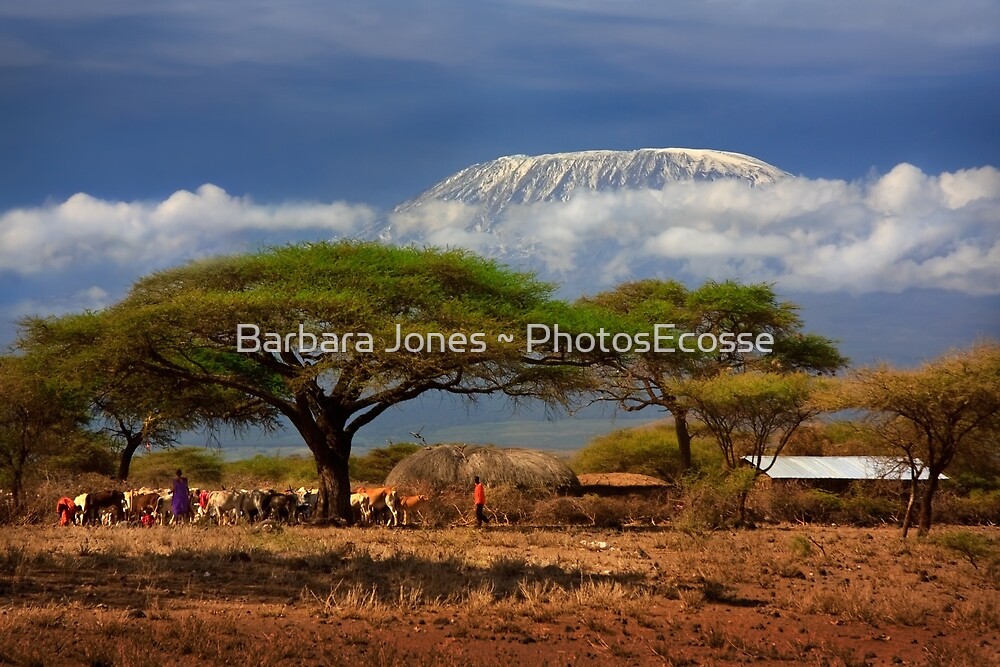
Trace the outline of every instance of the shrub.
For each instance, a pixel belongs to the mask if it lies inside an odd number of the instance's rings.
[[[800,485],[782,483],[772,485],[768,501],[769,514],[772,518],[780,521],[810,523],[815,522],[828,523],[838,521],[843,507],[842,499],[838,495],[817,489],[807,488]]]
[[[682,530],[695,532],[732,526],[737,522],[739,500],[742,495],[750,491],[756,480],[755,469],[748,467],[689,479],[684,486],[683,508],[675,523]],[[748,506],[748,520],[754,513],[752,507]]]
[[[966,496],[962,496],[948,492],[939,492],[934,501],[934,510],[936,521],[943,523],[949,523],[967,525],[995,525],[1000,524],[1000,491],[988,491],[974,490]]]
[[[376,448],[371,450],[363,456],[351,456],[349,462],[350,478],[356,480],[371,484],[382,484],[392,469],[403,459],[422,448],[418,444],[405,442],[392,444],[385,448]]]
[[[491,519],[502,524],[515,524],[528,522],[533,512],[536,499],[550,497],[543,494],[530,495],[514,487],[505,485],[499,485],[488,488],[486,510]],[[471,493],[468,493],[465,502],[471,512]]]
[[[133,487],[147,486],[155,488],[169,488],[178,468],[182,470],[192,486],[214,486],[222,483],[224,465],[221,454],[202,447],[185,447],[146,453],[134,459],[131,467],[129,485]]]
[[[234,461],[224,464],[223,484],[228,488],[296,488],[300,486],[313,487],[317,482],[317,469],[314,461],[297,455],[283,457],[279,455],[269,456],[258,454],[251,458]]]
[[[578,474],[598,472],[623,472],[647,475],[667,480],[677,480],[682,474],[676,436],[672,423],[617,430],[593,439],[584,449],[580,450],[570,463],[571,468]],[[696,469],[718,468],[721,463],[721,455],[714,443],[696,438],[692,445],[692,453]]]
[[[884,496],[867,494],[861,491],[855,491],[843,498],[840,511],[836,516],[837,522],[859,526],[872,526],[887,523],[898,523],[905,508],[898,499],[888,498]]]
[[[994,545],[992,541],[981,535],[971,533],[967,531],[956,531],[939,535],[933,540],[938,544],[964,555],[977,570],[978,562],[986,559],[994,554]]]

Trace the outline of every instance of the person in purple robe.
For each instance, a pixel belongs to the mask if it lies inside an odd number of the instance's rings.
[[[189,520],[191,511],[190,498],[190,493],[187,479],[182,474],[182,469],[177,469],[172,488],[172,510],[175,522],[182,523]]]

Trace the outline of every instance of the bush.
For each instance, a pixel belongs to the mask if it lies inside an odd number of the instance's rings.
[[[878,495],[869,495],[859,491],[855,491],[843,498],[840,512],[835,517],[836,522],[858,526],[873,526],[886,523],[898,523],[902,518],[905,508],[898,498],[890,498]]]
[[[222,481],[224,464],[220,453],[200,447],[186,447],[146,453],[134,459],[131,466],[129,486],[136,488],[143,486],[155,488],[169,488],[176,474],[176,469],[181,469],[193,487],[208,487],[220,485]]]
[[[109,442],[95,436],[90,438],[80,438],[75,440],[58,453],[47,457],[40,463],[39,467],[43,476],[50,476],[58,478],[64,478],[74,474],[92,473],[109,477],[114,476],[118,470],[118,455],[112,450]]]
[[[838,521],[843,507],[842,499],[837,495],[818,489],[806,488],[799,484],[772,484],[769,501],[770,517],[779,521],[807,523],[829,523]]]
[[[755,470],[749,466],[740,469],[692,478],[684,484],[683,508],[676,520],[676,527],[689,532],[697,532],[733,526],[738,521],[738,507],[740,497],[751,490],[756,480]],[[754,508],[748,505],[746,518],[750,519],[754,513]]]
[[[936,495],[933,507],[936,522],[969,525],[995,525],[1000,524],[1000,491],[988,491],[974,490],[966,496],[962,496],[949,492],[940,492]]]
[[[421,446],[413,443],[395,443],[386,448],[376,448],[371,450],[363,456],[351,456],[349,461],[350,479],[370,484],[383,484],[389,473],[401,460],[421,449]]]
[[[317,485],[317,469],[314,461],[297,455],[283,457],[279,455],[269,456],[258,454],[251,458],[224,463],[223,484],[228,488],[270,488],[283,489],[304,486],[311,488]]]
[[[570,463],[570,467],[578,474],[602,472],[619,472],[641,474],[667,480],[677,480],[682,474],[676,436],[672,423],[667,423],[614,431],[593,439],[584,449],[580,450]],[[717,468],[721,462],[721,455],[716,446],[708,441],[695,440],[692,444],[694,462],[696,469]]]
[[[994,555],[995,547],[992,541],[981,535],[971,533],[967,531],[957,531],[941,534],[932,541],[940,545],[964,555],[977,570],[978,563],[985,560]]]

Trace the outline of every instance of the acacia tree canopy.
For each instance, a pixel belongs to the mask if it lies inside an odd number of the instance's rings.
[[[607,360],[599,367],[601,390],[605,398],[617,402],[623,410],[634,411],[653,406],[668,410],[673,417],[683,469],[691,468],[691,439],[686,418],[692,405],[684,390],[686,380],[711,377],[723,370],[741,372],[753,370],[781,373],[833,374],[849,361],[839,353],[833,341],[818,335],[804,332],[794,304],[779,299],[769,284],[742,284],[732,281],[708,282],[692,291],[679,282],[651,279],[621,284],[613,290],[579,300],[579,304],[603,310],[618,329],[647,332],[654,324],[673,324],[672,335],[675,351],[624,354]],[[712,334],[720,337],[724,332],[735,336],[769,334],[774,341],[768,352],[748,351],[740,349],[684,352],[677,343],[682,334]]]
[[[919,533],[926,533],[932,524],[932,504],[940,478],[960,450],[974,444],[984,438],[995,438],[1000,431],[1000,343],[988,342],[975,345],[969,349],[946,354],[916,369],[895,369],[884,366],[860,369],[842,390],[842,406],[866,409],[878,431],[911,462],[911,468],[916,468],[918,459],[929,476],[923,488],[918,525]],[[904,530],[909,527],[910,514],[908,510],[904,523]]]
[[[499,334],[518,334],[529,321],[552,321],[558,304],[550,300],[551,286],[463,251],[390,247],[375,243],[337,242],[282,247],[253,254],[198,261],[140,279],[124,300],[97,315],[100,332],[94,339],[103,357],[139,365],[146,373],[182,384],[219,386],[265,404],[288,419],[312,451],[320,478],[320,516],[350,518],[348,465],[354,433],[391,407],[435,389],[471,397],[498,391],[562,402],[578,381],[571,367],[547,365],[543,357],[525,358],[522,337],[498,341]],[[429,351],[393,350],[398,329],[430,341],[429,333],[443,333],[449,345]],[[283,345],[255,347],[246,339],[238,352],[240,324],[257,326],[261,343],[267,333],[279,334]],[[319,344],[325,332],[338,336],[337,351],[311,349],[310,333]],[[480,334],[483,345],[474,344],[473,334]]]
[[[133,454],[143,445],[150,449],[172,447],[181,433],[201,427],[213,429],[226,425],[238,432],[252,424],[269,430],[274,427],[275,411],[258,399],[246,397],[243,393],[218,385],[189,383],[178,378],[152,373],[134,357],[130,348],[104,345],[105,323],[102,313],[85,312],[57,318],[27,317],[20,322],[21,334],[17,345],[44,366],[50,378],[86,397],[92,417],[92,428],[109,439],[118,455],[118,480],[128,479]]]
[[[754,371],[742,373],[721,373],[711,378],[689,379],[682,383],[681,390],[691,403],[693,411],[713,436],[721,450],[730,469],[736,469],[746,456],[754,472],[748,482],[770,469],[790,439],[803,424],[817,415],[822,409],[812,398],[820,379],[801,373],[782,374]],[[738,497],[738,523],[744,523],[749,486],[744,486]]]

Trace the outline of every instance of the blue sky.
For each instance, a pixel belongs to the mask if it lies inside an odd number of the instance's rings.
[[[831,180],[851,195],[839,204],[841,213],[865,207],[891,175],[908,174],[906,205],[893,208],[932,224],[951,215],[955,189],[968,192],[953,243],[946,229],[905,258],[895,258],[865,282],[831,280],[831,292],[794,278],[785,283],[806,306],[807,320],[839,337],[858,336],[856,322],[874,322],[866,338],[846,342],[863,361],[891,352],[907,363],[983,334],[1000,335],[999,189],[996,167],[1000,166],[1000,4],[990,0],[813,2],[802,0],[688,2],[575,0],[480,2],[406,0],[371,3],[304,1],[58,2],[7,0],[0,9],[0,342],[12,339],[12,319],[29,312],[56,313],[107,305],[142,273],[209,253],[237,251],[273,242],[345,234],[465,166],[507,154],[671,146],[720,149],[750,154],[821,186]],[[910,276],[916,268],[945,265],[941,290]],[[915,201],[924,187],[948,191],[935,201]],[[861,250],[876,252],[879,236],[869,233]],[[897,340],[885,341],[886,327],[895,324]],[[976,269],[951,277],[959,263]],[[911,330],[925,321],[928,337]],[[901,339],[917,346],[900,352]]]

